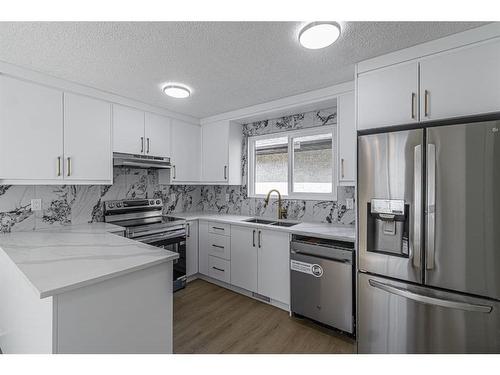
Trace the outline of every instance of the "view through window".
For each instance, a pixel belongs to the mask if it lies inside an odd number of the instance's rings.
[[[249,172],[250,195],[265,195],[272,189],[277,189],[284,195],[289,196],[317,198],[321,195],[327,195],[333,192],[334,171],[333,156],[334,135],[332,127],[324,129],[308,129],[297,131],[249,138],[250,167]]]

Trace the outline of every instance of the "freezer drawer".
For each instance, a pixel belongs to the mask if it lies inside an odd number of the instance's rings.
[[[358,353],[500,353],[500,302],[465,296],[395,281],[358,272]]]
[[[292,312],[312,319],[349,333],[353,333],[352,263],[344,261],[336,261],[292,252],[291,257],[291,308]],[[319,265],[321,272],[309,273],[307,265]],[[303,266],[301,271],[295,270]]]

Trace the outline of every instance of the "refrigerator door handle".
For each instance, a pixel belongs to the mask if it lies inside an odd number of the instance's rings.
[[[369,278],[369,283],[371,286],[387,292],[393,294],[421,303],[454,309],[472,312],[489,313],[493,310],[492,306],[468,303],[423,295],[401,288],[393,286],[370,279]]]
[[[430,270],[434,269],[435,263],[435,203],[436,181],[436,148],[435,144],[427,144],[427,190],[426,221],[427,225],[426,232],[426,269]]]
[[[420,268],[421,264],[421,244],[422,206],[422,145],[417,145],[414,149],[414,186],[413,229],[413,266],[416,268]]]

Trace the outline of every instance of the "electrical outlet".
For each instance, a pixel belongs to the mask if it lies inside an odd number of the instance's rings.
[[[42,200],[40,199],[32,199],[31,202],[31,210],[34,211],[41,211],[42,209]]]
[[[352,198],[347,198],[346,201],[346,208],[349,209],[353,209],[354,207],[354,199]]]
[[[230,195],[231,194],[227,193],[225,195],[225,201],[228,202],[229,202]]]

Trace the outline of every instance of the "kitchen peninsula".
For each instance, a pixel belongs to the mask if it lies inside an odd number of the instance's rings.
[[[123,232],[123,228],[105,223],[96,223],[87,225],[69,226],[56,230],[7,233],[0,236],[0,343],[2,353],[172,353],[172,264],[179,254],[131,240],[113,233]]]

